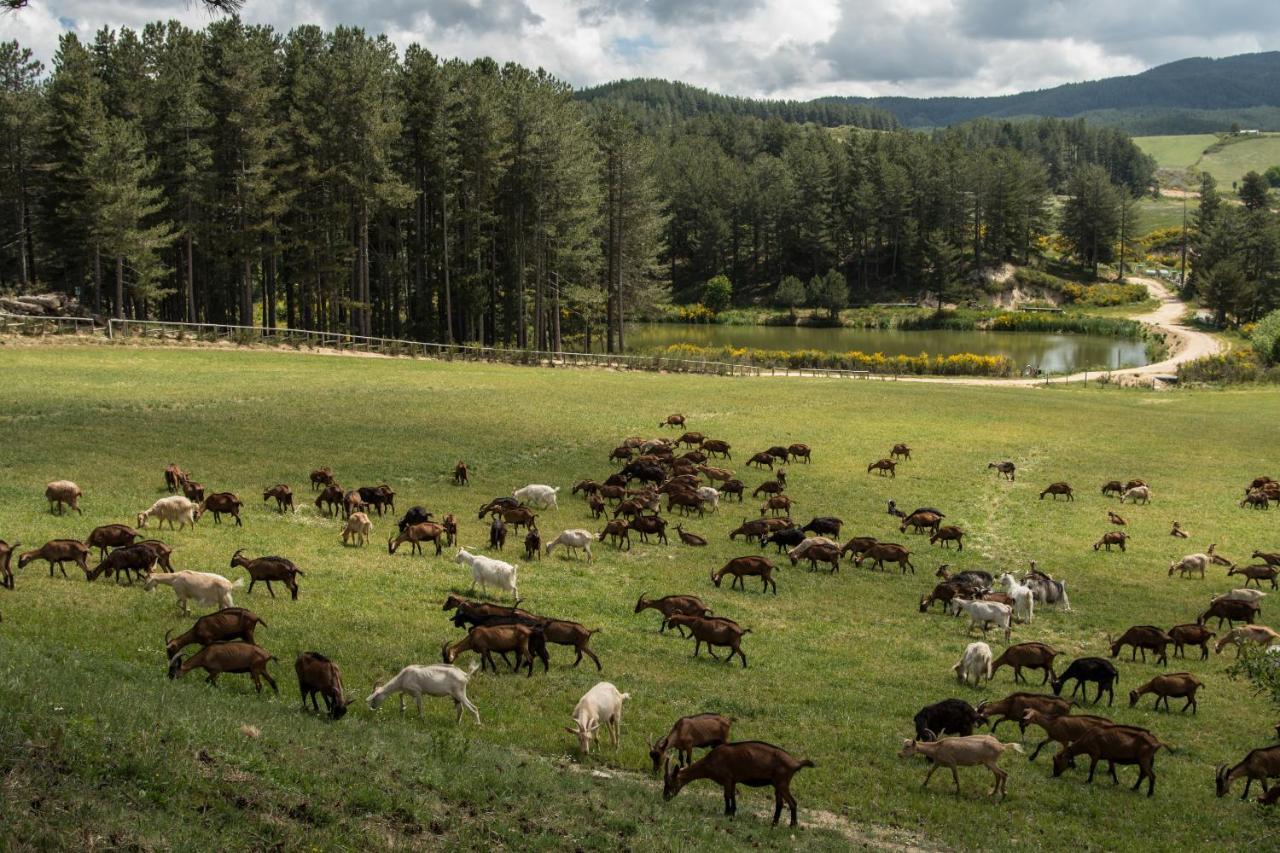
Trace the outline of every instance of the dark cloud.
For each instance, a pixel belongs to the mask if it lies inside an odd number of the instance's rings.
[[[816,57],[829,63],[831,77],[837,80],[860,82],[903,82],[943,79],[961,79],[973,76],[983,67],[985,56],[981,46],[966,38],[957,37],[947,16],[939,16],[932,20],[904,19],[894,16],[887,4],[885,8],[874,10],[845,6],[840,22],[828,41],[816,47]]]
[[[765,0],[579,0],[579,16],[583,21],[594,25],[613,18],[646,18],[661,24],[698,24],[729,20],[746,15],[763,7]]]
[[[441,29],[451,30],[456,29],[477,33],[518,32],[523,26],[540,24],[544,20],[533,11],[525,0],[402,0],[389,0],[378,3],[366,13],[404,29],[410,29],[425,18]],[[341,21],[354,10],[345,11],[340,8],[334,10],[334,17]]]

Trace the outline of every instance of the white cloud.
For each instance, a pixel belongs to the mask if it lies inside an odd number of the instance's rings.
[[[579,87],[634,76],[673,78],[727,93],[754,96],[807,98],[823,95],[990,95],[1136,72],[1152,65],[1194,55],[1220,56],[1263,49],[1280,35],[1280,6],[1244,0],[948,0],[246,0],[244,19],[284,31],[297,24],[352,24],[386,34],[402,46],[417,41],[440,56],[486,57],[543,68]],[[26,9],[0,16],[0,38],[18,40],[48,63],[61,33],[69,29],[88,40],[102,25],[139,27],[158,18],[176,18],[198,28],[211,19],[195,0],[34,0]]]

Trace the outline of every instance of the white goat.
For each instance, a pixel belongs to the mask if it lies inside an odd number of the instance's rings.
[[[487,586],[493,584],[497,589],[511,592],[514,598],[518,598],[517,585],[517,567],[503,561],[471,553],[460,547],[455,557],[455,562],[469,566],[472,572],[473,582],[471,589],[474,590],[476,583],[480,584],[483,592],[487,595]]]
[[[520,502],[541,509],[557,509],[557,494],[560,488],[537,484],[531,484],[513,492],[513,496]]]
[[[1266,597],[1267,593],[1259,589],[1243,588],[1238,588],[1217,596],[1211,595],[1210,598],[1211,602],[1218,599],[1224,599],[1248,601],[1261,604],[1262,599]]]
[[[195,526],[197,505],[183,495],[173,495],[158,500],[148,509],[138,513],[136,519],[138,529],[144,528],[148,519],[154,516],[159,519],[159,525],[162,529],[164,521],[168,521],[172,530],[176,520],[179,524],[179,531],[188,525]]]
[[[607,725],[612,746],[616,749],[619,745],[620,729],[623,701],[631,697],[629,693],[620,693],[614,684],[607,682],[599,682],[583,695],[575,707],[572,715],[574,728],[565,727],[568,732],[577,735],[580,751],[583,755],[590,753],[590,746],[602,721]]]
[[[1029,623],[1034,622],[1034,608],[1035,594],[1031,587],[1021,583],[1009,573],[1005,572],[1000,577],[998,582],[1004,585],[1008,594],[1014,601],[1014,614],[1022,621]]]
[[[349,538],[359,545],[365,545],[372,530],[372,524],[366,513],[357,511],[352,513],[347,519],[341,535],[344,545],[348,544]]]
[[[237,579],[233,582],[220,575],[186,570],[170,574],[151,574],[143,588],[147,591],[153,590],[158,583],[172,587],[184,614],[190,614],[188,600],[195,600],[198,605],[208,607],[230,608],[234,606],[232,598],[231,589],[243,587],[243,579]]]
[[[1206,569],[1211,563],[1211,557],[1204,553],[1188,554],[1179,560],[1170,563],[1168,574],[1171,578],[1176,571],[1184,578],[1198,572],[1201,578],[1204,579]]]
[[[956,674],[957,680],[966,684],[972,679],[974,687],[979,687],[982,679],[991,680],[993,659],[990,647],[984,642],[975,642],[968,645],[963,654],[962,658],[952,668]]]
[[[949,602],[950,612],[957,615],[962,611],[968,615],[971,621],[968,630],[970,631],[976,626],[981,628],[985,634],[990,624],[1003,629],[1005,640],[1009,639],[1011,635],[1012,608],[999,602],[979,601],[972,601],[956,597]]]
[[[806,553],[809,549],[818,545],[829,545],[838,549],[841,547],[840,543],[835,542],[827,537],[819,536],[806,537],[801,543],[787,551],[787,555],[791,560],[793,564]]]
[[[713,511],[717,510],[720,494],[718,490],[710,486],[702,486],[696,489],[697,496],[705,503],[709,504]]]
[[[412,696],[416,704],[419,718],[423,716],[422,696],[449,697],[453,700],[457,713],[455,723],[461,721],[464,710],[471,711],[478,725],[482,722],[477,708],[467,697],[466,689],[471,678],[480,666],[480,662],[473,662],[468,672],[449,664],[407,665],[393,678],[385,684],[375,684],[374,691],[366,700],[371,710],[377,710],[389,695],[399,693],[401,714],[405,709],[405,694]]]
[[[594,539],[594,535],[591,531],[583,529],[569,529],[562,532],[545,545],[545,554],[550,555],[554,546],[559,545],[566,547],[571,553],[575,553],[579,549],[584,549],[586,556],[587,562],[591,562],[593,558],[591,544]]]
[[[1137,486],[1128,490],[1121,495],[1120,502],[1123,504],[1127,498],[1135,504],[1140,501],[1144,504],[1150,503],[1151,495],[1151,491],[1149,487],[1145,486]]]

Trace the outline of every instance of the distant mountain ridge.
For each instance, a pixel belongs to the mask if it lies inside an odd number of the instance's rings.
[[[1077,83],[1001,96],[916,98],[900,97],[825,97],[806,102],[757,100],[718,95],[683,84],[652,80],[626,80],[582,90],[577,96],[587,101],[642,102],[651,110],[657,104],[683,104],[682,113],[749,112],[766,117],[774,115],[790,121],[812,121],[822,124],[848,124],[884,128],[884,112],[906,128],[945,127],[979,118],[1080,117],[1101,124],[1119,127],[1131,133],[1181,133],[1228,129],[1232,123],[1263,129],[1280,129],[1280,50],[1215,59],[1189,58],[1161,65],[1138,74]],[[840,108],[869,110],[845,114]]]

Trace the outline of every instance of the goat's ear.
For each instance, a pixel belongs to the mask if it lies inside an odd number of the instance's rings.
[[[579,730],[575,728],[566,727],[563,728],[567,732],[575,735],[579,734]]]

